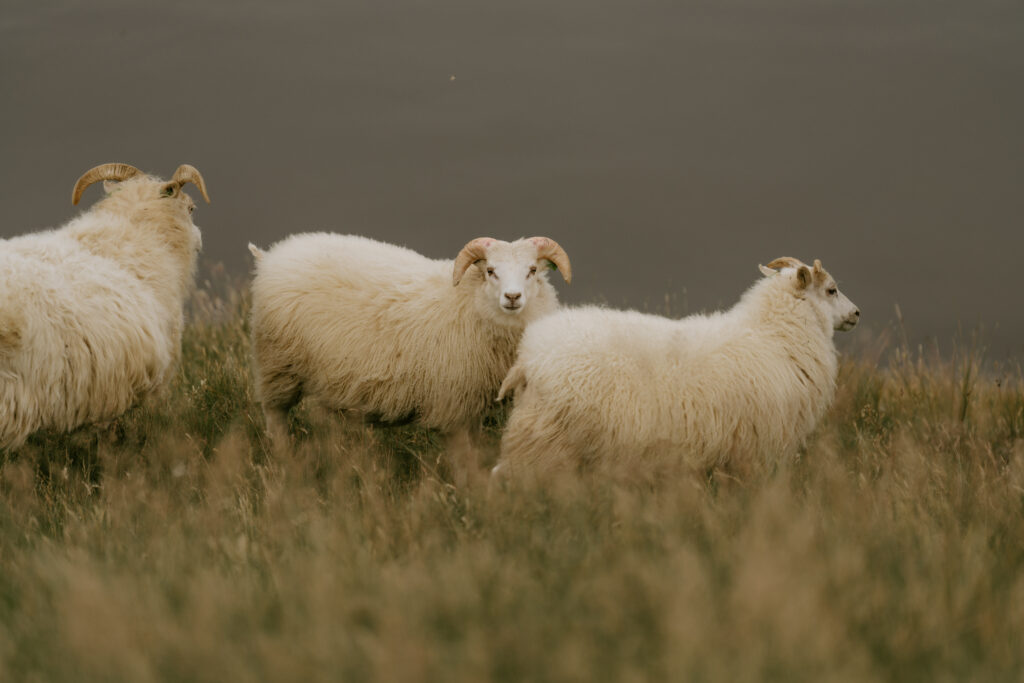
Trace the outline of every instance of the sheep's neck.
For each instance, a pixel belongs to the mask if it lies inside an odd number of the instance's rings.
[[[152,283],[158,293],[167,293],[169,301],[181,301],[193,278],[195,263],[195,253],[192,249],[187,232],[192,226],[183,226],[166,216],[144,209],[127,218],[112,212],[76,231],[73,236],[86,250],[114,261],[141,281]]]
[[[739,305],[742,309],[741,313],[751,327],[785,337],[796,337],[804,340],[805,345],[811,343],[814,338],[819,337],[823,343],[830,343],[833,336],[833,328],[812,303],[789,292],[772,291],[768,286],[762,286],[759,290],[755,291]],[[769,285],[775,283],[763,283]]]

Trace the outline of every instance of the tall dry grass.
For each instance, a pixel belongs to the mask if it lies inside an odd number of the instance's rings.
[[[198,295],[177,380],[167,395],[107,426],[64,435],[39,433],[19,452],[0,455],[0,681],[143,681],[378,680],[383,681],[826,680],[1020,680],[1024,675],[1024,397],[1020,369],[985,365],[969,347],[946,360],[900,346],[859,353],[843,362],[836,405],[799,458],[742,475],[674,475],[636,485],[584,478],[572,485],[487,491],[485,467],[493,457],[500,412],[495,414],[478,463],[434,434],[410,428],[372,429],[299,415],[294,453],[275,457],[266,451],[250,383],[244,297],[217,279]]]

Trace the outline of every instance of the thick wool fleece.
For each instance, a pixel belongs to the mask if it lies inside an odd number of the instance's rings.
[[[179,355],[184,302],[193,281],[200,236],[190,217],[191,200],[183,192],[174,197],[161,197],[162,180],[141,175],[113,186],[111,194],[62,228],[0,241],[0,448],[18,447],[30,433],[44,427],[69,430],[82,424],[114,418],[166,382]]]
[[[525,332],[516,363],[502,387],[502,394],[515,390],[515,404],[504,432],[499,470],[541,472],[594,465],[626,468],[668,456],[693,467],[712,467],[738,457],[770,458],[794,450],[814,427],[834,397],[837,362],[830,312],[794,290],[794,276],[781,274],[758,281],[731,311],[674,320],[633,312],[590,307],[562,310],[530,326]]]
[[[541,269],[532,280],[522,312],[514,316],[499,310],[497,296],[485,286],[485,266],[471,266],[453,287],[453,260],[431,260],[411,250],[362,237],[317,233],[292,236],[265,253],[257,251],[256,274],[253,281],[252,335],[257,389],[271,430],[279,435],[286,410],[307,396],[335,410],[354,411],[386,422],[412,420],[424,426],[450,431],[470,426],[494,399],[501,382],[512,362],[524,326],[557,308],[557,294]],[[500,245],[508,258],[528,268],[537,262],[537,249],[527,239]]]

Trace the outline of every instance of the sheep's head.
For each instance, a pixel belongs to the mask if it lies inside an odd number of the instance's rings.
[[[812,267],[792,257],[782,257],[772,261],[766,266],[758,266],[762,273],[767,276],[779,276],[788,278],[796,294],[810,302],[824,312],[831,321],[835,330],[848,331],[857,324],[860,314],[859,308],[838,290],[835,279],[823,268],[820,260],[815,260]]]
[[[546,273],[547,269],[558,269],[567,283],[571,281],[571,267],[567,254],[555,241],[545,237],[526,238],[511,243],[491,238],[480,238],[470,241],[460,252],[455,260],[453,282],[457,287],[471,267],[478,269],[480,277],[475,279],[485,291],[487,298],[495,303],[499,314],[507,316],[518,316],[526,310],[530,302],[548,283]]]
[[[198,229],[192,224],[191,215],[195,208],[195,203],[189,195],[182,191],[184,185],[191,182],[196,185],[206,202],[210,202],[203,177],[196,168],[188,164],[181,164],[169,182],[143,173],[131,165],[122,163],[109,163],[94,167],[80,177],[73,188],[72,203],[77,205],[84,191],[93,184],[102,180],[107,197],[105,201],[114,203],[111,207],[118,205],[130,206],[132,213],[140,211],[170,215],[191,227],[190,241],[195,251],[201,248],[201,237]]]
[[[157,191],[152,197],[162,199],[188,197],[181,193],[181,188],[190,181],[196,184],[206,202],[210,202],[203,178],[196,168],[188,164],[182,164],[176,171],[171,181],[167,182],[146,175],[131,165],[122,163],[108,163],[94,167],[80,177],[73,188],[72,204],[77,206],[83,192],[91,185],[102,180],[108,194],[118,187],[112,183],[119,183],[135,178],[155,181]],[[195,208],[189,197],[186,206],[190,212]]]

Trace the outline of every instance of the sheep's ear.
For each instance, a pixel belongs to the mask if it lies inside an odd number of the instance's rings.
[[[812,275],[810,270],[805,266],[800,266],[797,270],[797,285],[798,289],[805,289],[812,283]]]
[[[248,248],[253,257],[255,263],[258,264],[261,262],[266,252],[257,247],[256,245],[251,242],[248,244]]]
[[[765,276],[769,277],[777,274],[777,271],[760,264],[758,266],[759,271]]]
[[[120,181],[108,180],[103,180],[103,189],[105,194],[110,194],[119,187]]]

